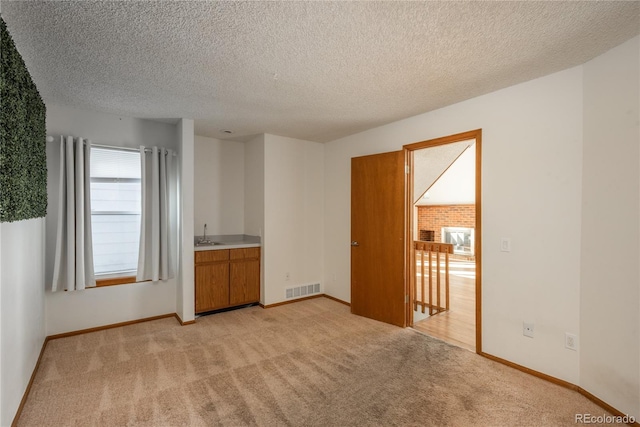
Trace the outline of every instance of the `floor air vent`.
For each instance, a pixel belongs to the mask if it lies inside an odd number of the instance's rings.
[[[285,289],[285,295],[286,299],[294,298],[298,298],[320,293],[320,283],[315,283],[313,284],[303,285],[301,286],[290,288]]]

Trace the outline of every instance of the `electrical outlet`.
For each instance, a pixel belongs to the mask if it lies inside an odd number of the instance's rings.
[[[577,351],[577,347],[578,343],[577,340],[577,336],[573,334],[567,332],[566,334],[565,332],[565,347],[572,350]]]
[[[533,338],[534,336],[534,324],[532,323],[523,322],[523,335],[528,337]]]
[[[500,247],[502,252],[510,252],[511,250],[511,239],[509,238],[501,238],[501,247]]]

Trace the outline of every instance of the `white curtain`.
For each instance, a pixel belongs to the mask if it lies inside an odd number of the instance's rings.
[[[65,290],[81,290],[87,287],[95,287],[92,243],[91,220],[90,175],[90,141],[85,141],[81,138],[66,137],[62,136],[60,148],[60,166],[59,207],[57,225],[57,234],[52,287],[52,291]]]
[[[142,206],[140,244],[137,275],[137,281],[151,280],[155,282],[175,277],[173,271],[171,223],[176,204],[172,197],[172,179],[176,179],[173,169],[173,152],[164,148],[154,147],[147,149],[141,146]]]

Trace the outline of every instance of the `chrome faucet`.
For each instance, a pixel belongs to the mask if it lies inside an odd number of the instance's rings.
[[[196,243],[199,245],[203,244],[205,245],[213,243],[208,239],[206,234],[207,232],[207,224],[204,224],[204,229],[203,233],[204,233],[202,238]]]

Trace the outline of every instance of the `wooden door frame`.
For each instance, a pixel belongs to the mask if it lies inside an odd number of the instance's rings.
[[[474,139],[475,143],[475,243],[474,247],[476,268],[475,289],[475,315],[476,353],[482,354],[482,318],[481,314],[482,301],[481,297],[482,261],[481,202],[481,166],[482,128],[461,133],[415,143],[404,145],[405,161],[409,171],[406,177],[406,231],[405,239],[406,247],[405,251],[406,257],[406,294],[410,296],[406,306],[406,324],[411,327],[413,323],[413,311],[410,305],[415,297],[414,293],[415,267],[413,260],[414,255],[413,240],[413,217],[414,213],[412,196],[413,192],[413,176],[414,170],[413,151]]]

